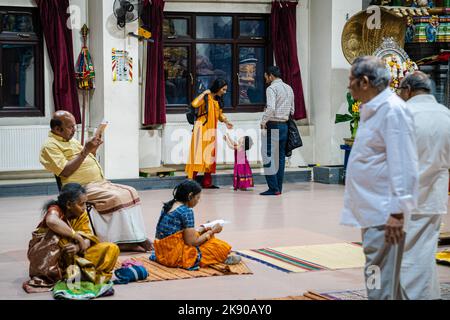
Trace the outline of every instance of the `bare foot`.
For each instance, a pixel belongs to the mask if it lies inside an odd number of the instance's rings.
[[[145,253],[146,251],[147,250],[140,245],[141,244],[126,243],[124,244],[118,244],[120,251],[125,252],[140,252]]]

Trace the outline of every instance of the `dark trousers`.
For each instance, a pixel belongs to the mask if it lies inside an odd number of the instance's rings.
[[[282,192],[285,167],[286,146],[288,134],[288,127],[287,123],[275,122],[267,122],[267,131],[263,131],[262,142],[262,157],[264,165],[264,171],[266,180],[270,191],[277,192]]]

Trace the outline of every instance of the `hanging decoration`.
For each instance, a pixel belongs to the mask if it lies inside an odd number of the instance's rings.
[[[94,66],[92,61],[91,56],[87,47],[87,37],[89,33],[89,29],[85,23],[81,30],[81,32],[83,39],[83,46],[77,60],[76,69],[76,74],[77,86],[80,91],[81,89],[83,93],[82,116],[81,144],[84,144],[84,132],[86,119],[85,118],[88,92],[95,88],[95,73]]]
[[[133,60],[128,51],[124,50],[116,50],[114,47],[112,50],[112,65],[113,81],[127,81],[132,82],[133,78]]]

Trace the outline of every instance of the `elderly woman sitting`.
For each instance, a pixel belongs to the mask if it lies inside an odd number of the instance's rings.
[[[50,289],[59,281],[68,283],[72,281],[88,282],[98,286],[108,282],[112,278],[112,273],[120,252],[118,246],[112,243],[100,243],[96,236],[92,233],[86,207],[87,196],[83,187],[75,183],[69,183],[63,187],[57,200],[50,201],[44,207],[44,216],[34,233],[29,245],[28,256],[30,263],[29,273],[31,279],[24,283],[24,289],[28,292],[34,292],[44,288]]]

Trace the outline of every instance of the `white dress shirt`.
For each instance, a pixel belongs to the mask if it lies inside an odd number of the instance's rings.
[[[266,125],[270,121],[274,121],[279,122],[288,121],[289,115],[293,115],[295,111],[294,94],[292,88],[280,79],[275,79],[271,84],[266,91],[266,97],[267,103],[265,111],[262,118],[261,124]]]
[[[342,212],[341,224],[361,228],[366,228],[385,225],[391,214],[400,213],[405,214],[405,229],[412,210],[416,207],[418,195],[418,163],[413,120],[412,114],[406,109],[405,102],[396,95],[388,88],[367,103],[361,106],[360,122],[354,144],[351,151],[346,173],[346,184],[344,200],[344,208]]]
[[[413,97],[407,103],[407,108],[413,113],[419,159],[419,193],[418,208],[413,212],[419,214],[446,214],[448,203],[448,191],[450,160],[450,110],[438,103],[433,95],[424,94]]]

